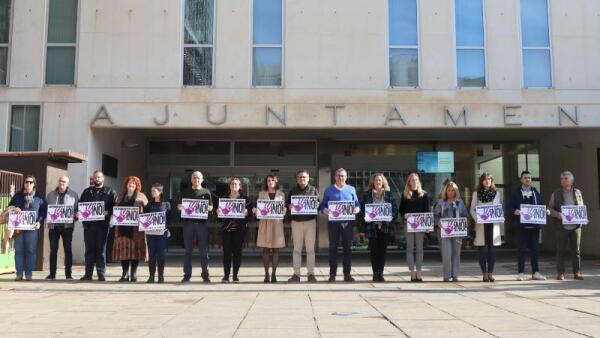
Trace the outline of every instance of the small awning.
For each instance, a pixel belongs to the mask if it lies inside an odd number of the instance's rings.
[[[86,155],[85,155],[70,151],[56,151],[50,150],[48,151],[36,151],[14,152],[0,152],[0,158],[23,157],[27,157],[31,158],[38,157],[45,157],[51,160],[62,161],[68,163],[80,163],[88,160]]]

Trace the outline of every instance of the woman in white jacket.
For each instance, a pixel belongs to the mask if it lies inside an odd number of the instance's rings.
[[[475,228],[476,234],[474,245],[479,247],[479,262],[483,275],[483,282],[495,282],[493,275],[496,254],[495,246],[501,246],[500,223],[477,223]],[[471,216],[477,221],[476,207],[479,205],[493,205],[502,203],[501,194],[496,189],[493,176],[489,173],[485,172],[479,177],[479,185],[473,195],[470,210]]]

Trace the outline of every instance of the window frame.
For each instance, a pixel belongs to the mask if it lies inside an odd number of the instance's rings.
[[[488,88],[488,67],[487,44],[486,15],[486,0],[480,0],[482,3],[482,23],[483,45],[481,46],[458,45],[457,40],[457,28],[456,21],[457,23],[456,8],[456,0],[452,0],[453,31],[453,35],[455,50],[454,56],[455,58],[454,67],[455,75],[454,84],[457,89],[462,90],[483,90]],[[459,86],[458,61],[458,52],[463,50],[476,50],[483,51],[484,63],[484,86]]]
[[[24,106],[26,107],[31,106],[35,106],[39,107],[38,134],[37,151],[41,150],[43,127],[43,111],[44,105],[40,102],[31,102],[27,101],[29,102],[9,103],[9,108],[8,131],[6,141],[7,151],[12,152],[24,151],[20,150],[15,151],[11,150],[11,145],[12,131],[13,129],[12,124],[13,110],[15,106]]]
[[[14,15],[14,0],[8,0],[9,10],[8,35],[8,39],[7,43],[0,43],[0,48],[6,48],[7,52],[6,65],[6,77],[4,83],[0,83],[0,87],[9,87],[10,79],[11,54],[12,46],[12,36],[14,20],[13,21]]]
[[[253,36],[254,30],[254,2],[257,0],[251,0],[249,13],[250,17],[249,42],[250,40],[249,58],[250,62],[249,83],[251,88],[270,89],[280,89],[285,87],[285,32],[286,28],[285,23],[285,10],[286,12],[285,0],[280,0],[282,5],[281,22],[281,44],[254,44],[254,40]],[[279,86],[273,85],[254,85],[254,48],[281,48],[281,83]]]
[[[542,90],[555,89],[554,68],[554,62],[552,36],[552,32],[551,1],[546,0],[547,10],[548,36],[548,46],[543,47],[537,46],[531,47],[527,47],[523,45],[522,9],[521,0],[519,0],[518,13],[519,31],[518,29],[519,41],[521,46],[520,51],[521,77],[521,82],[522,88],[527,90],[531,89],[536,90]],[[550,76],[550,86],[538,86],[530,87],[525,85],[525,67],[524,56],[526,50],[547,50],[549,53],[550,62],[549,66]]]
[[[390,13],[390,0],[387,0],[386,4],[387,4],[385,11],[386,29],[386,46],[387,52],[385,56],[386,72],[388,90],[400,90],[398,91],[421,89],[422,79],[421,64],[422,60],[421,53],[421,40],[420,17],[420,4],[421,0],[415,0],[416,4],[416,23],[417,45],[392,45],[390,42],[390,23],[389,19]],[[407,49],[416,50],[418,59],[417,64],[417,86],[393,86],[391,83],[391,76],[390,55],[391,49]]]
[[[186,2],[189,0],[181,0],[181,15],[182,19],[181,24],[181,45],[182,45],[180,58],[181,62],[180,66],[181,74],[180,84],[182,88],[215,88],[216,72],[216,48],[217,26],[217,10],[218,2],[217,0],[213,0],[213,12],[212,35],[212,44],[185,44],[185,38]],[[211,58],[212,57],[211,81],[211,85],[192,85],[184,83],[185,79],[184,72],[185,63],[184,60],[186,48],[212,48]]]
[[[63,87],[67,86],[73,87],[77,87],[78,79],[78,70],[79,50],[78,45],[80,37],[81,2],[81,0],[77,0],[77,12],[75,32],[75,43],[49,43],[48,38],[50,19],[50,2],[53,0],[45,0],[45,17],[46,21],[44,27],[44,41],[45,47],[43,53],[43,86],[51,87],[56,86]],[[52,47],[71,47],[75,49],[73,84],[47,84],[47,65],[48,49]]]

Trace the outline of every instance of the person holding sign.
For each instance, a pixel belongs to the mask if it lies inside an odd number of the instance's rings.
[[[65,273],[66,279],[72,279],[72,237],[74,229],[75,215],[79,198],[78,194],[69,187],[69,178],[66,176],[60,176],[58,180],[57,188],[48,193],[46,199],[49,208],[48,209],[47,221],[49,230],[48,232],[50,247],[50,270],[49,274],[45,279],[52,280],[56,279],[57,261],[57,256],[60,238],[62,237],[64,256]]]
[[[201,275],[203,282],[210,283],[208,261],[209,261],[208,252],[208,239],[209,233],[207,221],[208,212],[213,210],[211,194],[209,190],[202,187],[203,175],[200,171],[194,171],[191,176],[191,187],[183,191],[181,198],[176,208],[181,212],[181,219],[183,223],[183,235],[185,251],[183,271],[184,269],[184,275],[181,282],[186,283],[190,281],[192,274],[192,262],[193,242],[194,238],[197,240],[201,263],[202,272]],[[205,205],[204,209],[202,213],[206,214],[206,218],[186,218],[187,213],[184,207],[184,200],[194,200],[198,206]]]
[[[532,174],[528,171],[522,171],[520,180],[522,186],[512,194],[510,204],[510,211],[514,216],[515,222],[518,228],[518,274],[516,279],[519,281],[525,280],[525,260],[528,248],[530,251],[532,274],[532,280],[547,280],[539,271],[539,242],[541,225],[546,223],[546,215],[551,213],[543,204],[540,193],[531,185],[532,179]],[[533,206],[541,206],[541,208],[537,208]]]
[[[371,261],[374,282],[385,282],[383,274],[386,258],[387,248],[388,244],[394,237],[395,228],[394,223],[398,214],[398,208],[389,186],[388,181],[382,173],[376,172],[370,178],[367,192],[365,192],[361,200],[361,209],[362,231],[369,240],[370,259]]]
[[[340,236],[342,237],[343,256],[343,270],[345,282],[353,282],[355,281],[351,274],[351,262],[353,231],[355,217],[360,211],[360,203],[357,196],[355,188],[346,184],[347,174],[345,169],[341,168],[336,170],[335,175],[335,184],[330,186],[325,190],[323,198],[319,208],[328,218],[329,256],[330,274],[328,282],[335,282],[336,278],[338,262],[337,257],[337,249]]]
[[[422,189],[421,183],[417,173],[411,173],[408,177],[402,196],[399,207],[401,217],[405,220],[406,226],[406,249],[407,261],[411,276],[411,282],[423,282],[421,274],[423,259],[423,252],[424,232],[409,232],[408,215],[414,213],[430,213],[429,197],[426,191]],[[416,246],[416,255],[415,251]]]
[[[569,223],[566,216],[562,211],[562,206],[584,206],[584,203],[581,191],[573,186],[574,182],[574,176],[570,171],[565,171],[560,174],[560,179],[561,187],[552,193],[548,206],[552,217],[562,224],[557,240],[557,254],[556,258],[558,275],[557,280],[565,280],[565,271],[564,258],[567,246],[569,246],[572,257],[572,267],[574,275],[574,279],[579,280],[585,279],[580,271],[581,265],[581,256],[580,249],[582,224],[565,224]]]
[[[281,203],[282,209],[277,213],[273,205],[269,205],[261,202],[266,200],[273,201],[285,201],[285,194],[279,189],[279,185],[277,177],[273,175],[267,175],[263,185],[263,190],[259,192],[257,206],[253,208],[253,212],[259,220],[259,224],[257,238],[257,247],[263,247],[263,252],[262,259],[265,272],[264,283],[277,283],[276,272],[279,261],[279,249],[285,247],[285,243],[283,223],[283,218],[285,215],[285,204]],[[276,217],[261,218],[273,213]],[[272,265],[271,275],[269,275],[270,260]]]
[[[118,197],[115,206],[118,207],[133,207],[137,208],[137,213],[129,215],[128,209],[123,209],[124,219],[135,218],[133,225],[118,225],[126,223],[118,223],[115,228],[115,233],[112,256],[114,260],[120,260],[122,268],[122,275],[118,282],[137,282],[137,269],[140,260],[143,261],[146,259],[146,243],[145,234],[138,229],[138,215],[149,202],[145,194],[141,192],[142,187],[140,179],[134,176],[129,176],[124,180],[123,185],[124,192]],[[116,217],[118,222],[122,221],[118,219],[116,207],[113,212],[113,218]]]
[[[313,283],[317,282],[316,278],[314,274],[315,259],[316,223],[319,202],[318,195],[318,190],[313,186],[309,184],[309,174],[306,170],[301,170],[296,173],[297,185],[291,189],[287,197],[287,205],[290,211],[292,220],[291,226],[293,243],[294,247],[293,252],[293,264],[294,274],[287,281],[293,283],[300,282],[300,272],[302,260],[302,252],[303,244],[306,248],[306,256],[307,278],[309,282]]]
[[[24,273],[26,281],[31,281],[36,258],[36,247],[39,234],[38,233],[41,224],[43,224],[46,217],[47,205],[43,195],[36,190],[36,180],[34,176],[30,175],[24,176],[23,189],[15,194],[11,199],[8,206],[9,216],[9,228],[14,229],[13,236],[15,251],[15,260],[16,276],[15,281],[22,281]],[[25,225],[19,230],[21,224]]]
[[[165,224],[165,230],[145,231],[149,257],[148,259],[149,277],[146,283],[154,283],[155,279],[155,275],[158,267],[158,283],[164,283],[165,253],[168,236],[167,224]],[[171,208],[171,204],[167,201],[165,201],[163,192],[164,186],[159,183],[154,183],[151,188],[151,201],[144,207],[144,213],[164,213],[165,221],[170,220]]]
[[[487,222],[485,221],[501,215],[497,215],[499,205],[500,213],[502,209],[501,206],[502,201],[500,192],[496,190],[493,177],[490,173],[486,172],[480,176],[477,189],[473,194],[470,211],[473,218],[476,222],[476,236],[473,244],[480,247],[479,252],[479,262],[481,270],[483,274],[483,282],[494,282],[493,272],[495,265],[496,253],[495,246],[501,246],[500,222]],[[496,214],[486,213],[478,213],[478,206],[482,206],[495,207]]]
[[[81,194],[78,207],[77,218],[82,221],[84,230],[85,252],[85,275],[79,280],[88,281],[92,280],[94,265],[96,266],[98,281],[105,281],[106,257],[106,248],[109,226],[110,215],[116,199],[116,194],[113,189],[104,185],[104,175],[102,171],[96,170],[93,174],[94,185],[85,189]]]
[[[468,217],[468,211],[465,204],[461,198],[458,186],[453,181],[448,181],[444,186],[441,193],[440,199],[435,205],[434,210],[435,224],[439,226],[440,242],[443,267],[443,281],[447,282],[451,281],[458,282],[458,276],[460,272],[461,251],[462,243],[462,236],[450,236],[456,229],[448,229],[449,226],[455,227],[451,221],[448,225],[442,224],[444,220],[453,219],[459,226],[463,226],[466,233],[466,217]],[[460,220],[464,218],[464,222],[461,224]],[[447,234],[448,237],[442,236]]]
[[[238,274],[241,265],[242,253],[242,247],[244,242],[248,221],[248,211],[252,206],[247,196],[242,193],[241,179],[237,178],[231,178],[228,185],[228,191],[224,197],[226,199],[241,200],[242,206],[236,205],[236,211],[240,211],[240,215],[234,217],[230,211],[226,211],[229,216],[225,215],[224,211],[219,212],[219,218],[221,223],[223,255],[223,262],[224,276],[222,280],[223,283],[228,283],[233,259],[233,282],[239,282]],[[220,204],[224,200],[220,198]],[[218,209],[222,209],[221,204]],[[222,207],[227,209],[227,206]]]

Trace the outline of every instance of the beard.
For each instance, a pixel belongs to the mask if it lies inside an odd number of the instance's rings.
[[[95,182],[94,183],[95,187],[101,187],[103,184],[103,182],[99,182],[97,181]]]

